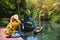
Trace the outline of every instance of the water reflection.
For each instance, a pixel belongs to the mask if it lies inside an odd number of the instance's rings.
[[[36,34],[38,35],[34,34],[34,32],[28,32],[30,33],[25,33],[26,37],[26,39],[24,40],[39,40],[40,34]]]
[[[30,36],[26,39],[29,40],[38,40],[37,36],[33,37],[35,36]]]

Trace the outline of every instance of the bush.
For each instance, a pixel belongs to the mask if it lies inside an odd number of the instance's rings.
[[[0,22],[0,26],[5,27],[6,27],[6,26],[9,22],[10,21],[3,20],[1,21]]]

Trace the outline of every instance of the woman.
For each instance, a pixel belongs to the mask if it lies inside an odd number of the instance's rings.
[[[21,21],[19,19],[18,15],[16,14],[12,16],[10,20],[10,23],[7,25],[5,32],[6,35],[9,35],[7,37],[23,37],[23,34],[20,33],[16,30],[19,26],[21,24]],[[10,31],[12,31],[10,32]],[[9,29],[10,29],[10,30]],[[9,31],[8,31],[9,30]]]
[[[18,14],[16,14],[12,16],[10,20],[10,21],[12,28],[14,30],[13,34],[14,33],[18,30],[16,30],[18,26],[19,27],[21,23],[21,21],[19,19]]]

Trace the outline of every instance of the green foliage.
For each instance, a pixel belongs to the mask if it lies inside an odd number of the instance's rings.
[[[59,40],[60,34],[59,27],[60,29],[60,24],[56,24],[58,23],[56,21],[60,20],[60,4],[59,0],[0,0],[0,16],[5,17],[5,16],[9,17],[11,17],[13,14],[18,13],[19,14],[20,12],[20,16],[21,20],[23,17],[26,21],[27,19],[27,18],[31,17],[35,19],[36,20],[37,18],[37,21],[33,21],[35,22],[35,26],[37,27],[39,23],[43,25],[45,29],[44,30],[46,31],[43,31],[47,34],[43,35],[44,39],[45,40]],[[49,19],[51,17],[50,23],[52,24],[50,24],[45,22],[46,23],[41,22],[43,23],[39,22],[40,15],[41,17],[42,15],[45,19],[46,16],[47,15],[48,15]],[[5,26],[10,22],[3,20],[1,21],[0,22],[0,26]],[[3,14],[3,15],[2,16],[2,14]],[[7,15],[8,15],[9,16],[7,16]],[[52,28],[52,29],[51,30],[51,28]],[[40,40],[40,39],[39,38],[39,40]],[[46,14],[46,15],[45,15],[45,14]]]
[[[26,13],[29,17],[30,15],[30,10],[28,9],[27,8]]]
[[[5,26],[6,27],[9,22],[5,20],[1,20],[3,21],[0,21],[0,26]]]
[[[15,5],[7,0],[5,0],[6,5],[12,9],[15,9]]]
[[[32,13],[33,14],[33,18],[37,18],[39,16],[38,13],[38,9],[34,9]]]

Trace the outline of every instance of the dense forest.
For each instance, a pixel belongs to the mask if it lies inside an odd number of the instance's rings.
[[[26,20],[26,19],[30,17],[34,18],[35,26],[35,27],[40,26],[44,27],[44,31],[46,34],[44,36],[44,40],[60,40],[60,0],[0,0],[0,19],[3,18],[10,18],[12,15],[17,14],[18,14],[20,19],[22,19],[22,18]],[[8,20],[0,20],[0,26],[5,26],[10,22]]]

